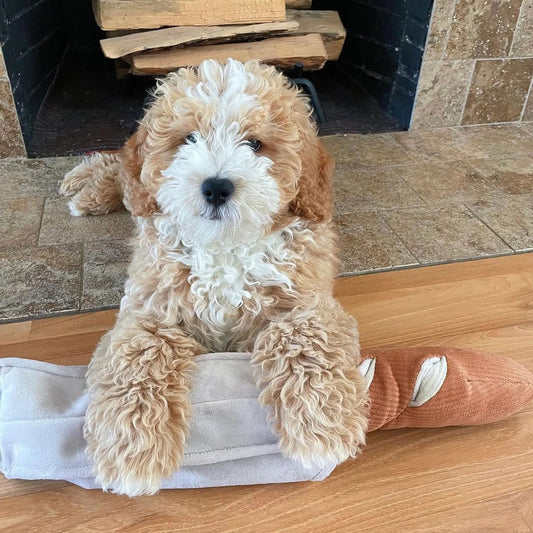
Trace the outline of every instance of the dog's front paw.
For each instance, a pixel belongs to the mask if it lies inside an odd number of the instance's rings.
[[[129,468],[127,472],[102,463],[98,460],[95,464],[95,479],[97,483],[101,485],[104,491],[120,495],[125,495],[131,497],[156,494],[159,490],[161,486],[162,477],[157,476],[152,473],[139,471],[134,471]]]
[[[339,463],[358,454],[364,444],[368,420],[368,399],[365,382],[357,367],[359,359],[356,323],[334,301],[326,302],[321,307],[308,309],[296,309],[276,322],[272,322],[258,337],[252,359],[258,385],[261,390],[260,401],[268,409],[272,430],[280,436],[280,446],[284,455],[298,460],[306,465],[317,465],[334,462]]]
[[[280,437],[280,447],[284,455],[299,461],[305,466],[322,466],[333,463],[341,463],[351,457],[355,457],[364,445],[368,420],[367,413],[366,395],[358,395],[354,387],[338,384],[326,392],[327,387],[315,389],[309,383],[303,390],[285,394],[278,411],[278,419],[275,423],[275,429]]]
[[[105,390],[94,394],[88,407],[84,432],[87,443],[87,451],[93,462],[96,481],[106,490],[132,497],[142,495],[154,494],[160,489],[162,481],[177,471],[182,459],[184,443],[188,428],[186,419],[189,407],[187,398],[182,398],[182,402],[171,402],[174,398],[158,395],[155,387],[145,389],[139,385],[134,385],[127,391]]]

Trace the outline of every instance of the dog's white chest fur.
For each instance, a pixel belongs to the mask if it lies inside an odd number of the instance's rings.
[[[283,286],[290,291],[291,283],[289,277],[283,272],[284,268],[291,264],[287,242],[291,232],[279,231],[268,236],[251,245],[244,245],[228,250],[213,252],[197,247],[183,248],[183,254],[178,260],[190,268],[189,282],[190,286],[190,294],[195,313],[200,320],[222,335],[230,332],[236,321],[242,314],[242,308],[253,315],[259,314],[267,301],[257,296],[261,287],[274,286]]]

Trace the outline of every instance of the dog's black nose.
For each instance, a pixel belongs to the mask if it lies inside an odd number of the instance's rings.
[[[228,179],[219,178],[213,177],[215,178],[209,178],[204,181],[201,188],[202,193],[206,201],[216,207],[222,205],[230,198],[234,191],[234,184]]]

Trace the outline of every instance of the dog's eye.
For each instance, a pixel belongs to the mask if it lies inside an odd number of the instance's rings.
[[[254,152],[256,152],[261,149],[262,145],[261,141],[251,138],[253,139],[248,139],[246,142],[251,148]]]
[[[185,137],[185,140],[189,143],[196,143],[197,141],[196,135],[193,132]]]

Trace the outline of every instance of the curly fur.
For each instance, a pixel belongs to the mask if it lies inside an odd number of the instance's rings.
[[[355,456],[364,443],[367,418],[365,387],[357,370],[359,355],[357,327],[331,296],[338,263],[335,235],[332,229],[331,175],[334,163],[317,136],[306,99],[275,69],[253,62],[242,64],[231,60],[224,64],[206,60],[198,69],[182,69],[161,80],[139,129],[117,156],[93,156],[67,175],[62,190],[72,195],[73,212],[99,214],[116,207],[118,195],[137,220],[135,250],[116,325],[97,350],[89,367],[88,382],[92,394],[85,429],[89,452],[94,460],[96,478],[108,489],[129,495],[148,494],[157,491],[163,479],[179,467],[188,428],[190,378],[196,354],[219,350],[251,351],[263,405],[268,406],[273,429],[279,434],[282,452],[307,464]],[[200,190],[203,179],[216,175],[232,180],[236,190],[228,203],[216,211],[203,200]],[[249,146],[247,138],[260,139],[263,147],[255,154]]]
[[[123,201],[123,194],[121,184],[118,178],[121,166],[121,160],[117,154],[103,154],[98,153],[85,157],[82,163],[66,174],[60,188],[60,193],[66,196],[74,196],[69,203],[70,211],[73,216],[81,216],[89,214],[100,215],[112,212],[121,208]]]

